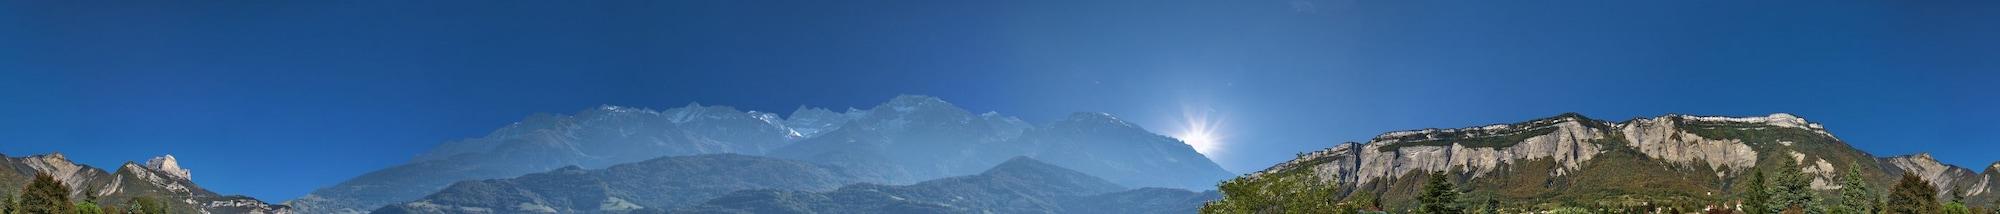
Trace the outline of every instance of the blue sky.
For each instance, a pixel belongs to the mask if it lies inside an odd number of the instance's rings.
[[[2000,15],[1992,1],[1476,1],[1255,0],[1251,1],[870,1],[864,2],[678,1],[506,2],[464,1],[235,1],[163,2],[0,1],[0,119],[0,153],[16,156],[60,151],[83,163],[105,167],[171,152],[209,189],[279,201],[382,167],[397,164],[440,142],[478,136],[536,112],[568,113],[602,104],[666,108],[697,102],[784,113],[802,105],[836,108],[872,106],[898,94],[933,94],[977,112],[996,111],[1043,123],[1077,111],[1107,111],[1167,135],[1181,131],[1184,111],[1200,111],[1221,119],[1221,145],[1209,155],[1232,171],[1247,172],[1338,142],[1361,141],[1384,131],[1511,122],[1574,112],[1611,120],[1666,114],[1749,115],[1790,112],[1824,124],[1836,135],[1877,156],[1930,152],[1948,163],[1977,168],[2000,159],[1995,93],[2000,87]]]

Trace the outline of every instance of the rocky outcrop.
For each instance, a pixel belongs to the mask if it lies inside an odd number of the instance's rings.
[[[1927,153],[1912,154],[1881,159],[1885,164],[1905,173],[1911,173],[1939,188],[1939,196],[1947,196],[1962,189],[1968,195],[1978,195],[1988,191],[1990,179],[1978,176],[1968,169],[1941,163]]]
[[[1685,165],[1700,163],[1705,164],[1718,172],[1717,177],[1723,177],[1722,171],[1747,169],[1756,166],[1758,153],[1742,141],[1735,139],[1711,139],[1687,132],[1680,127],[1684,120],[1743,121],[1754,121],[1758,122],[1773,121],[1766,119],[1750,119],[1676,116],[1671,115],[1655,118],[1637,119],[1618,125],[1627,145],[1638,150],[1649,157]],[[1789,122],[1791,120],[1776,120]]]
[[[1363,184],[1383,178],[1392,178],[1413,172],[1445,171],[1456,169],[1466,170],[1476,177],[1489,173],[1504,165],[1532,159],[1546,159],[1555,161],[1560,167],[1555,173],[1562,174],[1577,168],[1600,153],[1603,145],[1591,142],[1604,138],[1608,133],[1599,128],[1603,123],[1576,115],[1571,114],[1516,124],[1502,124],[1456,129],[1432,129],[1392,132],[1377,137],[1368,144],[1344,143],[1328,149],[1305,154],[1299,158],[1253,174],[1253,177],[1287,170],[1296,167],[1311,167],[1312,173],[1322,180],[1356,184]],[[1464,141],[1501,142],[1494,144],[1469,144]]]
[[[191,180],[191,175],[189,170],[181,168],[173,155],[164,155],[147,160],[145,164],[147,168],[165,173],[180,179]]]
[[[250,197],[221,195],[201,188],[188,178],[188,170],[180,167],[172,156],[153,157],[146,165],[130,162],[120,165],[116,172],[109,172],[93,167],[72,162],[59,153],[17,158],[5,158],[4,168],[14,168],[0,171],[14,174],[0,175],[0,179],[22,179],[0,181],[2,185],[22,185],[37,173],[50,175],[71,189],[71,198],[97,198],[99,202],[117,204],[135,198],[152,198],[167,204],[169,212],[180,213],[292,213],[291,208],[267,203]],[[22,186],[0,186],[6,188],[18,189]]]

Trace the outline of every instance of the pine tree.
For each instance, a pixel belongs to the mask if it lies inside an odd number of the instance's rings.
[[[1812,214],[1825,213],[1816,203],[1815,195],[1810,188],[1810,179],[1792,159],[1780,160],[1779,171],[1769,192],[1770,198],[1764,207],[1768,213],[1784,213],[1788,210],[1797,210]]]
[[[1430,214],[1463,214],[1463,209],[1458,206],[1459,200],[1459,194],[1452,183],[1450,183],[1445,172],[1432,172],[1424,188],[1424,193],[1418,197],[1420,205],[1418,212]]]
[[[1766,175],[1761,171],[1755,171],[1751,179],[1749,184],[1744,187],[1746,192],[1742,193],[1742,209],[1748,213],[1753,214],[1765,214],[1769,211],[1766,208],[1767,201],[1770,201],[1770,194],[1768,191]]]
[[[38,173],[34,179],[23,189],[21,198],[16,204],[14,212],[25,213],[46,213],[55,214],[74,213],[74,205],[67,197],[69,189],[45,173]]]
[[[1855,163],[1848,171],[1842,180],[1841,197],[1841,202],[1834,213],[1845,214],[1856,214],[1875,213],[1876,208],[1875,205],[1879,197],[1875,193],[1862,176],[1859,167],[1859,163]]]
[[[1886,213],[1903,214],[1929,214],[1941,212],[1941,207],[1936,199],[1937,195],[1935,187],[1918,177],[1909,173],[1904,173],[1901,179],[1890,194],[1883,211]]]

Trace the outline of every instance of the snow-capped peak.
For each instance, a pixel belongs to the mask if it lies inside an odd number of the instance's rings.
[[[175,176],[181,179],[187,180],[191,180],[191,176],[190,171],[179,166],[174,156],[170,155],[164,155],[147,160],[145,166],[149,169],[162,172],[169,175]]]

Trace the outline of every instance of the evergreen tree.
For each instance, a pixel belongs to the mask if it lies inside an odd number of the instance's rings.
[[[1854,163],[1842,179],[1841,198],[1841,202],[1833,213],[1846,214],[1856,214],[1875,213],[1876,208],[1875,205],[1879,197],[1875,193],[1862,176],[1859,167],[1859,163]]]
[[[1770,194],[1768,191],[1766,175],[1761,171],[1753,171],[1753,175],[1749,183],[1743,188],[1746,192],[1742,193],[1742,209],[1748,213],[1753,214],[1767,214],[1766,204],[1770,199]]]
[[[1486,201],[1480,213],[1487,214],[1498,214],[1499,205],[1499,201],[1493,197],[1489,196]]]
[[[1445,172],[1440,171],[1431,173],[1422,193],[1418,198],[1420,205],[1418,212],[1430,214],[1459,214],[1463,213],[1462,207],[1458,206],[1459,200],[1459,194],[1452,183],[1447,178]]]
[[[1780,163],[1774,184],[1768,192],[1770,196],[1764,207],[1768,213],[1784,213],[1788,210],[1796,210],[1812,214],[1825,213],[1816,203],[1815,194],[1811,189],[1809,176],[1803,173],[1797,163],[1790,159],[1783,159]]]
[[[45,173],[38,173],[34,179],[23,189],[20,201],[16,202],[16,208],[13,212],[24,213],[56,214],[69,213],[74,213],[74,205],[67,197],[69,189]]]
[[[1929,214],[1941,212],[1941,207],[1936,200],[1937,196],[1935,187],[1916,176],[1905,172],[1902,178],[1894,188],[1887,200],[1883,211],[1886,213],[1901,214]]]
[[[150,197],[137,197],[131,199],[128,201],[126,211],[133,214],[167,214],[166,205]]]

